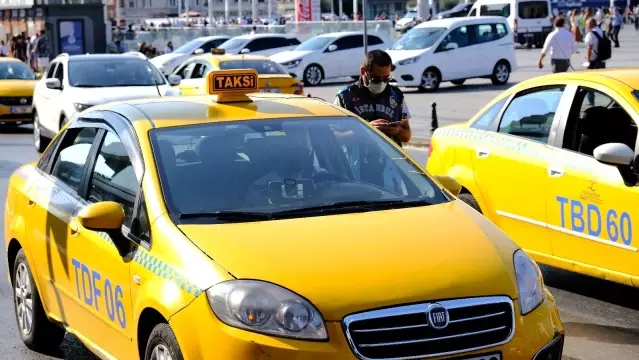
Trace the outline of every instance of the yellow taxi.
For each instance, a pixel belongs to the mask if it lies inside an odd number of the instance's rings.
[[[35,73],[23,62],[17,59],[9,57],[0,57],[0,125],[12,126],[33,121],[33,114],[32,101],[34,89],[40,75]]]
[[[639,69],[622,69],[575,72],[545,76],[522,82],[497,97],[467,123],[437,129],[433,136],[427,167],[430,173],[451,176],[463,186],[459,198],[470,204],[496,224],[538,262],[624,284],[639,286],[638,245],[633,222],[639,219],[634,200],[639,196],[637,185],[637,124],[639,120]]]
[[[271,60],[267,56],[247,55],[231,55],[225,54],[225,49],[212,49],[211,54],[207,54],[194,57],[186,61],[174,70],[173,75],[178,75],[182,79],[178,87],[183,95],[203,95],[207,94],[207,76],[211,71],[243,69],[250,68],[255,69],[258,73],[258,87],[260,92],[266,92],[288,94],[302,95],[304,91],[303,83],[289,74],[281,65]]]
[[[37,163],[21,166],[10,179],[5,212],[6,251],[20,337],[29,348],[41,350],[59,346],[65,329],[76,336],[103,359],[298,359],[397,359],[560,360],[565,333],[553,297],[545,288],[538,265],[484,217],[454,197],[461,187],[449,177],[431,178],[397,146],[363,120],[330,103],[306,97],[255,93],[259,75],[251,69],[209,73],[210,95],[130,101],[96,106],[82,113],[55,138]]]

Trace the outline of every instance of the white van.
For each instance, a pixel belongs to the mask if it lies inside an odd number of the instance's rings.
[[[417,87],[425,91],[436,91],[442,81],[448,81],[461,86],[467,78],[490,78],[494,84],[502,85],[507,83],[511,73],[517,67],[512,35],[505,17],[494,17],[465,17],[434,20],[418,25],[398,40],[388,52],[392,59],[394,70],[392,75],[396,85],[406,87]]]
[[[469,16],[502,16],[508,19],[508,23],[514,34],[516,42],[522,45],[526,44],[530,48],[534,44],[536,47],[541,48],[547,35],[552,31],[553,27],[551,20],[552,13],[550,0],[477,0],[471,9]]]

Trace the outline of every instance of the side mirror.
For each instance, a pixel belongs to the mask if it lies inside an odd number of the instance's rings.
[[[124,210],[119,203],[110,201],[106,201],[102,202],[94,203],[83,208],[77,216],[77,220],[81,226],[87,229],[95,231],[103,231],[108,233],[114,231],[120,231],[121,228],[124,222],[125,216]]]
[[[443,185],[445,189],[452,193],[454,196],[458,196],[460,194],[462,187],[455,179],[449,176],[443,175],[437,175],[433,177],[439,182],[439,183]]]
[[[458,49],[459,47],[457,43],[451,42],[444,47],[445,50],[451,50]]]
[[[56,78],[49,78],[51,79],[47,79],[45,83],[47,88],[56,90],[60,90],[62,87],[60,80]]]
[[[181,82],[182,78],[178,75],[169,75],[167,79],[170,86],[178,86]]]
[[[199,48],[195,50],[193,54],[198,55],[203,54],[204,52],[204,50],[200,48]]]
[[[245,54],[250,53],[250,49],[246,48],[245,48],[241,50],[240,53],[241,54]]]
[[[604,164],[616,166],[618,169],[626,186],[633,187],[637,185],[637,174],[633,171],[632,166],[634,159],[634,151],[627,145],[620,143],[606,143],[608,144],[601,145],[594,149],[593,154],[596,160]]]
[[[328,47],[327,51],[330,52],[336,51],[338,49],[337,45],[332,44]]]

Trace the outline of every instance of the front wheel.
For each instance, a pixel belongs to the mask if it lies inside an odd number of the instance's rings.
[[[42,135],[42,130],[37,111],[34,115],[33,130],[34,146],[39,153],[42,153],[47,147],[50,140]]]
[[[162,323],[155,326],[155,327],[152,331],[146,347],[144,360],[183,360],[184,358],[176,338],[172,330],[168,324]]]
[[[420,90],[428,92],[435,91],[439,88],[441,81],[441,77],[438,71],[434,68],[426,69],[422,75],[421,81],[419,86]]]
[[[320,66],[315,64],[311,64],[304,70],[303,79],[305,85],[310,86],[315,86],[320,84],[323,78],[323,71]]]
[[[14,293],[14,305],[17,323],[21,338],[24,344],[29,348],[33,350],[49,354],[58,352],[64,336],[65,330],[51,322],[47,317],[40,299],[38,291],[23,249],[17,253],[14,264],[12,282]]]
[[[510,75],[510,68],[508,64],[504,61],[499,61],[495,66],[491,78],[492,83],[496,85],[503,85],[507,83],[509,79]]]

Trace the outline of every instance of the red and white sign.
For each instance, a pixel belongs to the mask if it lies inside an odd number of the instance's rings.
[[[296,18],[296,22],[313,21],[321,21],[320,6],[320,0],[295,0]]]

